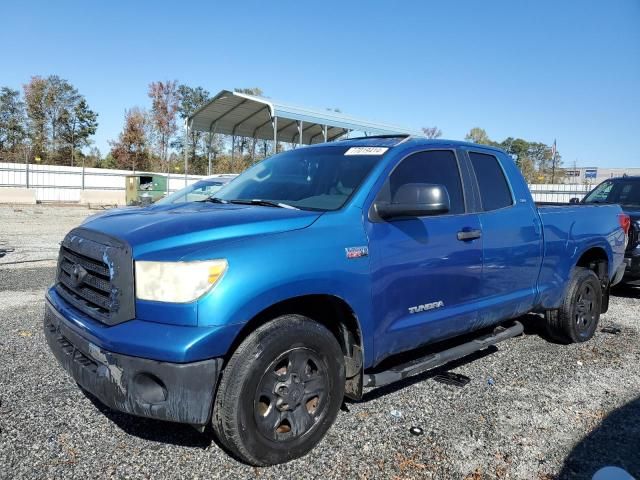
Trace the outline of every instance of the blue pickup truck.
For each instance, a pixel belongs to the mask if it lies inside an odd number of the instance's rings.
[[[435,368],[523,332],[517,316],[536,311],[555,339],[565,343],[586,341],[594,335],[601,313],[607,310],[610,287],[621,280],[628,219],[617,205],[578,205],[537,208],[513,159],[499,149],[467,143],[396,136],[353,139],[286,151],[258,163],[204,201],[108,212],[71,231],[61,243],[56,281],[46,294],[44,329],[51,351],[80,387],[111,408],[136,415],[190,424],[202,430],[210,424],[219,440],[235,457],[254,465],[273,465],[304,455],[317,444],[334,421],[345,396],[360,400],[364,389],[383,385]]]

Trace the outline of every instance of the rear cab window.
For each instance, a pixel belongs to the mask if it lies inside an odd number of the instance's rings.
[[[482,211],[492,211],[512,206],[514,202],[512,194],[506,177],[497,157],[491,154],[468,151],[469,158],[477,180],[482,206]]]

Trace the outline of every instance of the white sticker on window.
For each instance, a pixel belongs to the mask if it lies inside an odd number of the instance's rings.
[[[389,149],[386,147],[351,147],[346,151],[344,155],[382,155]]]

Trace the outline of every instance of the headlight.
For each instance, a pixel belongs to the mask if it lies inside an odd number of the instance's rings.
[[[135,262],[135,273],[136,295],[137,299],[176,303],[187,303],[196,300],[213,288],[223,275],[227,268],[227,261],[223,259],[218,260],[183,262],[169,262],[139,261]]]

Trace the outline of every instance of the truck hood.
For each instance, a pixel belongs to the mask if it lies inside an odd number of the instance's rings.
[[[124,208],[112,210],[86,220],[82,228],[93,230],[124,240],[133,248],[134,258],[150,252],[184,246],[195,248],[201,243],[297,230],[308,227],[320,216],[321,212],[249,205],[203,203],[195,202],[172,205],[160,205],[143,208]]]

